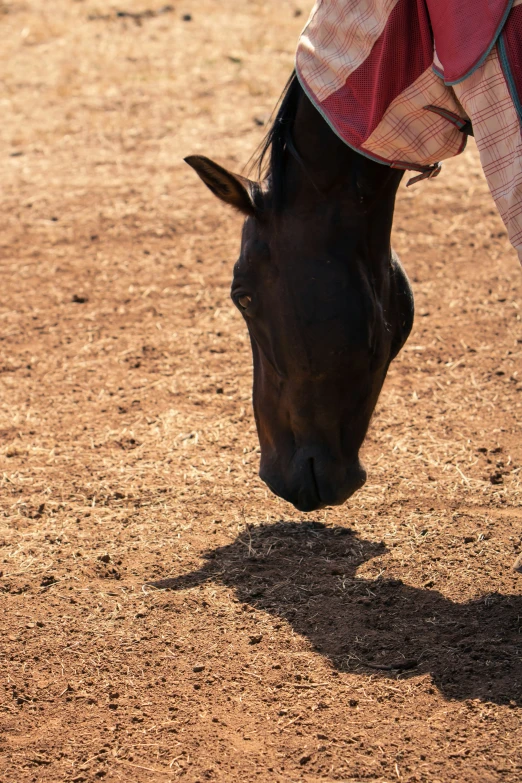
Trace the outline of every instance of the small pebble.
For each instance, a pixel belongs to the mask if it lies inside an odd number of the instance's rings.
[[[260,643],[263,637],[262,638],[262,634],[258,634],[260,635],[256,635],[250,636],[249,644],[253,645],[256,644]]]

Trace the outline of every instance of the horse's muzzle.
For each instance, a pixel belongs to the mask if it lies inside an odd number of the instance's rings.
[[[294,505],[301,512],[312,512],[328,506],[341,505],[363,486],[366,480],[366,472],[358,458],[346,464],[332,460],[317,450],[303,449],[296,453],[285,470],[277,470],[277,466],[273,464],[266,468],[261,464],[260,477],[274,493]]]

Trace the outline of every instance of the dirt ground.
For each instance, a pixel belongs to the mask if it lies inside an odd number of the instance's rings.
[[[391,370],[363,453],[369,476],[366,487],[343,507],[305,516],[270,494],[257,476],[258,448],[250,401],[251,359],[246,329],[227,297],[241,221],[207,193],[181,157],[203,152],[240,171],[261,140],[268,117],[292,67],[294,44],[309,8],[292,0],[174,0],[174,8],[151,0],[124,0],[114,6],[101,0],[0,0],[1,104],[0,327],[0,779],[3,783],[125,781],[371,781],[375,783],[518,783],[522,775],[522,577],[511,570],[521,542],[522,489],[521,271],[483,180],[475,148],[445,165],[438,180],[400,189],[393,241],[413,281],[417,310],[414,332]]]

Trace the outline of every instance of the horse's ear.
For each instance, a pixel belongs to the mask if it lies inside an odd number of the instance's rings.
[[[184,158],[185,162],[193,168],[204,183],[218,198],[246,215],[254,215],[257,210],[252,194],[254,185],[250,180],[230,172],[207,157],[195,155]]]

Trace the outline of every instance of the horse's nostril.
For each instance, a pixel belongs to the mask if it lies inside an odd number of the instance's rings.
[[[314,467],[314,459],[313,457],[309,459],[309,463],[311,482],[311,487],[316,495],[316,499],[320,501],[321,495],[320,490],[318,485],[317,478]]]

